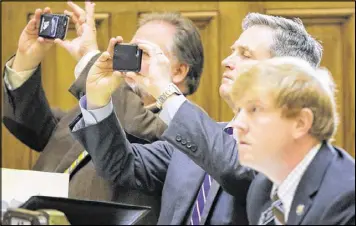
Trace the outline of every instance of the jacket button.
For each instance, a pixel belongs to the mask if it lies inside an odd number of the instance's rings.
[[[188,142],[187,141],[187,145],[186,145],[189,150],[192,146],[192,143]]]
[[[190,150],[191,148],[192,152],[196,152],[197,148],[197,146],[193,144],[192,143]]]
[[[184,139],[182,139],[181,142],[182,145],[186,145],[187,143],[188,142]]]
[[[176,141],[179,142],[181,142],[182,138],[180,135],[177,135],[176,137]]]

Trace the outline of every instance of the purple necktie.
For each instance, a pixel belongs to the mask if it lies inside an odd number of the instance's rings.
[[[212,180],[210,176],[211,175],[205,174],[204,180],[202,184],[196,199],[193,209],[193,213],[190,222],[191,225],[199,225],[199,224],[201,220],[201,215],[203,211],[207,196],[211,186],[211,182]]]

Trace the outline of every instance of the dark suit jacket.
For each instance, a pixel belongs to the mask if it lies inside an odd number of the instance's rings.
[[[338,225],[351,224],[355,225],[355,163],[351,156],[344,151],[331,146],[331,145],[324,143],[314,159],[307,169],[300,182],[296,191],[288,218],[287,224],[296,225]],[[262,174],[258,174],[252,184],[249,191],[247,200],[248,204],[248,217],[251,224],[257,224],[259,220],[261,213],[271,206],[270,195],[273,183]],[[297,207],[304,204],[304,211],[301,213],[297,211]]]
[[[56,110],[51,111],[41,84],[40,66],[33,75],[19,88],[11,91],[4,87],[4,93],[3,104],[4,108],[3,123],[15,137],[34,150],[41,152],[41,155],[33,168],[34,170],[52,172],[64,172],[84,149],[82,145],[73,139],[68,128],[70,122],[73,121],[80,111],[79,106],[66,113]],[[88,161],[83,163],[74,174],[69,183],[69,197],[85,199],[113,201],[151,206],[152,210],[142,222],[146,224],[156,224],[158,218],[160,207],[160,195],[154,196],[145,194],[140,191],[130,190],[123,187],[114,186],[107,181],[97,175],[92,161]],[[120,120],[124,123],[124,127],[128,137],[132,141],[144,143],[156,141],[167,126],[151,112],[144,108],[139,97],[124,83],[114,94],[112,99]],[[70,92],[79,99],[85,92],[85,83],[88,71],[99,55],[93,57],[80,76],[70,88]]]
[[[297,189],[293,203],[290,212],[287,224],[355,224],[355,163],[353,158],[347,153],[328,144],[323,145],[303,176]],[[193,161],[204,169],[228,191],[235,196],[240,196],[239,192],[239,177],[248,175],[252,176],[256,173],[239,165],[238,160],[236,143],[233,138],[222,131],[217,123],[212,120],[196,106],[187,101],[178,110],[166,131],[162,134],[162,139],[167,140],[180,151],[188,155]],[[251,184],[247,199],[247,211],[250,224],[257,224],[261,214],[264,211],[271,205],[270,196],[272,184],[263,174],[258,174]],[[296,208],[300,205],[304,205],[304,213],[298,216]],[[186,120],[188,114],[190,121]]]
[[[188,222],[192,211],[192,206],[196,199],[197,194],[200,188],[205,174],[204,170],[197,165],[184,154],[176,150],[173,146],[166,142],[162,141],[157,141],[150,144],[131,144],[126,138],[125,133],[122,128],[114,113],[109,116],[98,124],[76,130],[73,134],[83,145],[93,158],[98,173],[113,183],[131,188],[140,189],[153,194],[162,194],[161,210],[158,224],[184,224]],[[240,180],[240,185],[238,189],[241,193],[240,196],[233,197],[221,189],[218,184],[214,183],[207,198],[207,202],[202,215],[203,223],[210,224],[247,224],[246,211],[246,194],[251,180]],[[71,125],[71,130],[78,120],[82,117],[78,117]],[[212,168],[218,167],[213,162]]]

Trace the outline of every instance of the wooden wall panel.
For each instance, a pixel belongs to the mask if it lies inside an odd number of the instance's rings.
[[[125,42],[129,42],[134,34],[140,13],[155,11],[180,11],[195,22],[199,26],[203,41],[205,56],[205,63],[203,75],[198,92],[189,98],[198,104],[213,118],[219,121],[228,121],[232,119],[233,115],[229,107],[223,102],[218,93],[222,72],[221,61],[231,53],[230,47],[239,36],[241,32],[241,22],[248,12],[266,12],[272,14],[284,16],[301,16],[310,32],[326,43],[323,64],[331,69],[342,91],[338,95],[342,118],[341,132],[337,135],[337,143],[354,155],[355,149],[355,131],[354,127],[355,119],[355,67],[355,29],[354,2],[326,2],[322,4],[318,2],[222,2],[218,1],[200,2],[134,2],[96,2],[96,16],[98,27],[99,48],[105,51],[110,37],[119,35],[123,36]],[[51,106],[68,110],[78,103],[69,93],[68,89],[74,78],[73,70],[76,63],[63,49],[54,47],[49,54],[50,57],[43,62],[43,84]],[[65,2],[3,2],[2,7],[2,61],[2,72],[4,63],[16,51],[18,38],[28,19],[29,14],[33,13],[35,9],[50,6],[54,12],[61,13],[67,7]],[[15,138],[2,125],[2,167],[29,169],[38,156]],[[73,29],[69,33],[69,38],[76,36]],[[78,2],[79,5],[84,6],[83,2]]]
[[[307,30],[312,36],[321,41],[324,51],[321,66],[327,68],[332,74],[338,89],[336,96],[340,121],[333,145],[334,144],[348,151],[353,156],[355,156],[355,142],[354,140],[355,130],[355,54],[354,48],[355,42],[355,34],[354,26],[355,11],[355,2],[341,2],[339,5],[332,2],[326,2],[319,8],[312,4],[305,3],[302,7],[293,7],[289,2],[283,5],[279,5],[280,9],[274,5],[267,3],[264,6],[265,13],[273,15],[288,17],[297,17],[301,18]]]

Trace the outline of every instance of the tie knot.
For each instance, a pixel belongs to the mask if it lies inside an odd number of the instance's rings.
[[[279,190],[276,189],[272,196],[272,201],[274,202],[280,200],[279,195],[278,197],[278,192],[277,191]]]

